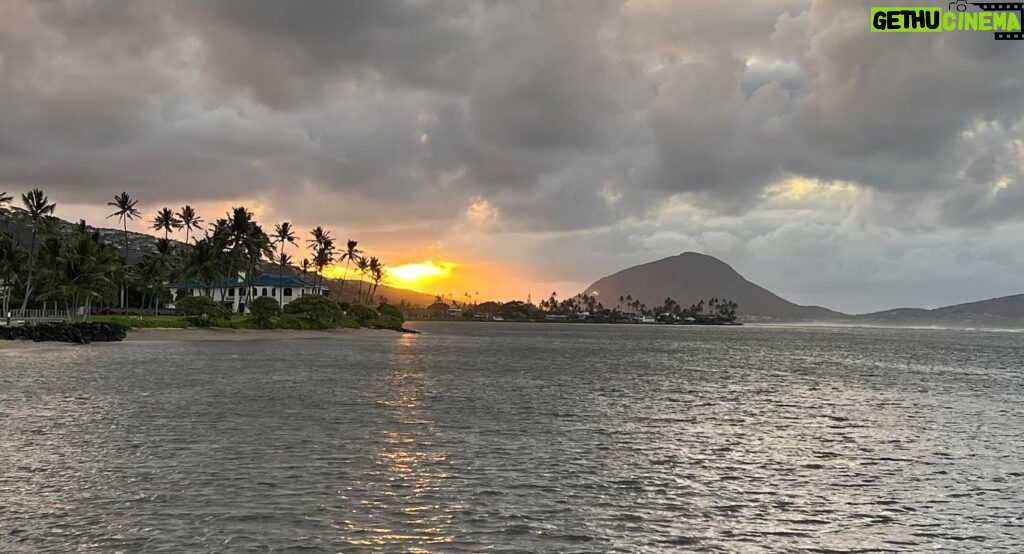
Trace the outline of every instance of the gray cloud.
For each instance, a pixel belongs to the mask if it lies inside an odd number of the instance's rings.
[[[301,218],[337,213],[339,222],[371,225],[382,220],[373,210],[429,221],[438,238],[462,221],[471,202],[486,201],[499,216],[493,228],[529,240],[530,233],[546,233],[546,245],[604,235],[606,248],[668,254],[694,245],[742,257],[742,246],[770,233],[764,216],[769,187],[789,178],[852,182],[865,194],[857,211],[872,231],[896,228],[907,241],[907,221],[923,234],[941,236],[946,226],[981,230],[1015,223],[1024,206],[1021,170],[1024,106],[1018,99],[1024,62],[1015,44],[994,41],[988,33],[869,34],[868,3],[777,0],[721,8],[721,2],[517,2],[319,1],[5,2],[0,7],[0,188],[15,190],[41,185],[64,201],[100,203],[125,188],[148,203],[266,197],[301,189],[339,204],[304,208],[294,197],[283,203]],[[688,203],[733,222],[707,233],[663,214],[666,204]],[[595,262],[567,254],[566,267],[611,268],[622,260]],[[635,247],[606,237],[627,227]],[[800,214],[842,209],[846,207],[823,203]]]

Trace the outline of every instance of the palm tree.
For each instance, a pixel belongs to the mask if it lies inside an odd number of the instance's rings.
[[[334,243],[329,231],[325,230],[320,226],[318,226],[311,230],[311,238],[306,241],[310,246],[313,256],[313,264],[317,269],[317,273],[314,279],[314,287],[319,286],[322,270],[333,261]]]
[[[339,301],[343,300],[342,294],[346,281],[350,263],[354,260],[358,260],[363,251],[357,249],[358,242],[354,240],[350,239],[347,242],[347,247],[345,252],[343,252],[339,259],[339,262],[344,261],[345,263],[345,270],[339,291],[338,299]]]
[[[202,221],[198,216],[193,208],[189,205],[184,205],[176,215],[186,233],[186,238],[185,243],[189,244],[190,234],[190,230],[200,230],[201,228]]]
[[[283,267],[291,267],[293,260],[292,256],[286,253],[281,253],[276,261]]]
[[[62,245],[60,239],[56,237],[48,239],[41,257],[46,263],[41,269],[40,273],[49,284],[44,296],[63,303],[69,321],[76,321],[79,308],[83,308],[83,315],[87,317],[93,300],[111,296],[115,293],[116,287],[110,277],[118,264],[119,258],[116,247],[105,244],[98,233],[80,232],[68,243]]]
[[[368,304],[373,304],[373,297],[378,287],[384,276],[384,266],[377,257],[370,257],[368,264],[367,263],[373,283],[372,288],[368,292]],[[469,296],[467,292],[467,297]]]
[[[219,248],[212,238],[205,238],[196,242],[193,248],[189,249],[182,261],[178,274],[178,279],[182,280],[195,279],[204,285],[206,296],[212,296],[213,283],[225,274],[225,260],[222,256]]]
[[[229,260],[229,279],[235,269],[237,263],[246,269],[245,284],[245,299],[248,306],[251,294],[256,264],[265,256],[269,257],[273,255],[273,251],[270,239],[259,225],[254,221],[252,212],[243,207],[234,207],[227,217],[216,222],[214,236],[216,241],[227,255]],[[239,301],[243,300],[239,294]]]
[[[4,233],[0,235],[0,288],[0,295],[2,295],[2,311],[0,315],[5,317],[9,313],[11,297],[18,277],[27,262],[28,256],[15,242],[11,234]]]
[[[116,216],[123,226],[124,238],[124,249],[123,254],[125,263],[127,263],[128,255],[128,243],[127,220],[133,220],[142,214],[136,207],[138,200],[132,200],[125,190],[119,195],[114,195],[114,202],[109,202],[108,205],[116,208],[115,212],[107,216],[107,218]],[[121,290],[121,298],[120,303],[122,310],[126,308],[127,297],[126,284],[122,281]]]
[[[26,310],[31,296],[33,284],[33,273],[36,251],[37,234],[46,218],[54,213],[56,204],[50,202],[41,189],[35,189],[22,195],[22,201],[29,216],[33,223],[31,244],[29,253],[28,268],[25,291],[21,311]]]
[[[164,230],[164,240],[168,239],[169,233],[173,230],[179,229],[183,227],[183,223],[179,220],[171,209],[167,207],[165,207],[158,211],[153,221],[152,230]]]
[[[143,296],[140,306],[140,318],[146,306],[146,289],[152,289],[151,301],[155,310],[155,315],[159,315],[159,303],[158,296],[163,287],[163,283],[169,278],[172,272],[171,259],[173,250],[169,239],[165,238],[158,240],[155,254],[146,254],[138,266],[139,281],[143,286]]]
[[[362,304],[362,293],[363,277],[367,272],[369,268],[369,264],[368,260],[364,257],[360,257],[356,262],[356,266],[360,273],[359,288],[357,294],[357,302]]]
[[[317,275],[316,286],[320,286],[323,282],[323,271],[333,261],[334,251],[333,241],[329,240],[325,243],[316,247],[313,259],[314,266],[316,267]]]
[[[284,251],[286,244],[296,244],[297,236],[289,222],[286,221],[275,226],[275,231],[273,237],[273,244],[280,244],[280,253],[278,257],[279,267],[279,280],[283,278],[284,267],[288,264],[287,257]],[[279,304],[283,309],[283,292],[278,295],[279,299]]]

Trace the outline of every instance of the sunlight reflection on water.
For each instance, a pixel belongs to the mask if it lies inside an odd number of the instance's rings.
[[[84,347],[31,345],[0,351],[0,551],[233,551],[266,550],[437,552],[495,550],[568,552],[717,550],[728,551],[1024,551],[1024,471],[1024,334],[818,328],[681,328],[560,325],[423,324],[424,336],[366,332],[334,339],[257,342],[130,343]]]

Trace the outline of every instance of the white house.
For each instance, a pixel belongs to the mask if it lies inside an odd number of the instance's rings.
[[[270,297],[286,305],[293,300],[303,296],[316,294],[325,295],[329,294],[329,288],[323,285],[317,286],[299,277],[263,275],[253,278],[251,294],[246,296],[245,273],[240,273],[238,278],[221,280],[211,283],[205,283],[194,279],[182,282],[168,284],[167,288],[175,300],[188,296],[209,296],[215,300],[229,306],[232,313],[247,311],[245,306],[247,298]]]

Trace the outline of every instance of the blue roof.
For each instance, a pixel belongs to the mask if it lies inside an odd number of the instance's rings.
[[[283,287],[312,288],[315,286],[310,282],[297,277],[285,276],[281,277],[263,274],[254,278],[252,285],[258,287]],[[208,283],[195,279],[191,279],[184,281],[171,283],[167,286],[171,288],[200,288],[211,287],[216,288],[245,286],[247,283],[241,282],[236,278],[231,279],[223,279]],[[319,288],[326,289],[322,284]]]

